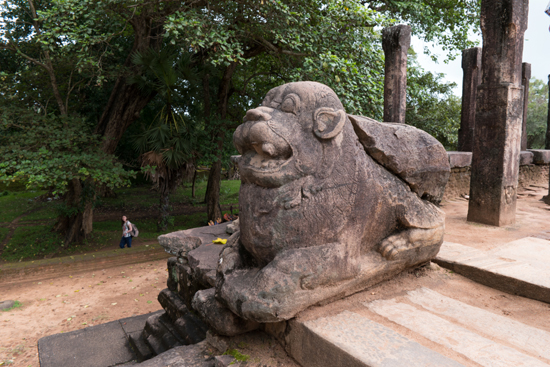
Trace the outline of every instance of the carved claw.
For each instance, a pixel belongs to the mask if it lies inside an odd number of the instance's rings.
[[[392,235],[382,241],[378,250],[381,255],[388,260],[395,260],[396,256],[400,251],[409,247],[409,238],[408,231],[404,231],[394,235]]]

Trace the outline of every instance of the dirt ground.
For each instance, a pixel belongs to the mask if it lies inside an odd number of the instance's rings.
[[[108,268],[86,266],[86,270],[68,275],[60,265],[58,278],[49,271],[47,280],[39,281],[34,273],[33,281],[8,284],[0,284],[0,300],[19,300],[23,306],[7,312],[0,312],[0,366],[38,366],[37,340],[48,335],[75,330],[130,316],[156,311],[162,308],[156,299],[159,291],[165,288],[167,275],[165,259],[130,265],[121,265],[111,262]],[[550,331],[550,305],[502,293],[480,285],[443,269],[406,272],[393,280],[324,307],[322,313],[335,312],[345,303],[358,304],[401,292],[415,286],[426,286],[446,295],[460,295],[466,302],[499,314],[509,315],[519,321]],[[523,237],[534,236],[550,239],[550,207],[539,200],[548,193],[548,188],[531,187],[520,193],[517,208],[517,224],[501,228],[466,222],[467,200],[463,199],[444,201],[441,206],[447,215],[445,240],[484,249],[488,249]],[[262,333],[239,342],[241,346],[240,351],[251,356],[251,365],[282,366],[297,366],[271,338]],[[302,313],[299,317],[310,318],[321,312],[319,308],[313,308]]]
[[[518,199],[516,209],[516,224],[504,227],[496,227],[466,221],[468,206],[468,201],[463,198],[454,200],[442,201],[441,206],[446,214],[446,220],[445,241],[453,242],[483,250],[489,250],[512,241],[529,236],[550,240],[550,206],[541,201],[542,197],[548,194],[548,187],[531,186],[518,193]]]

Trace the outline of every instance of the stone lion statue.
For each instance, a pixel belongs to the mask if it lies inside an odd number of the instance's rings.
[[[233,235],[220,255],[215,291],[209,292],[218,303],[242,319],[255,323],[275,322],[292,318],[300,311],[317,303],[346,296],[391,277],[405,269],[425,262],[435,257],[443,241],[444,229],[444,213],[437,207],[450,173],[447,155],[442,145],[427,133],[413,127],[401,124],[381,123],[371,119],[347,114],[335,93],[328,86],[313,82],[297,82],[283,85],[269,91],[260,107],[249,110],[234,134],[234,143],[241,155],[238,164],[241,177],[240,202],[240,230]],[[193,302],[197,309],[207,300],[198,293]]]

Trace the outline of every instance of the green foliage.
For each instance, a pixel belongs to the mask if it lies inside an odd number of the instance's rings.
[[[528,138],[527,145],[529,149],[544,149],[547,125],[548,105],[548,100],[549,96],[548,85],[541,80],[533,77],[530,82],[529,97],[529,101],[527,113],[527,126],[526,126]]]
[[[0,168],[0,181],[7,183],[18,181],[25,182],[27,189],[52,189],[54,194],[62,194],[66,192],[70,181],[76,179],[84,182],[88,180],[111,188],[129,185],[129,178],[136,174],[131,171],[125,171],[120,163],[115,162],[114,157],[102,152],[99,148],[100,139],[91,133],[82,119],[68,116],[39,115],[27,110],[3,110],[0,116],[0,154],[3,158]]]
[[[448,54],[450,59],[454,59],[461,50],[476,46],[475,42],[468,40],[470,33],[480,34],[480,8],[481,0],[413,0],[405,1],[383,0],[367,1],[367,7],[374,9],[403,23],[411,25],[413,34],[428,42],[440,44],[444,50],[455,51]],[[431,50],[427,48],[423,51],[429,54]],[[432,55],[433,60],[437,59],[436,55]]]
[[[454,83],[446,83],[442,81],[444,74],[435,74],[425,71],[417,64],[414,52],[409,55],[409,62],[407,86],[407,100],[406,123],[428,132],[442,143],[447,150],[456,150],[456,146],[458,142],[458,130],[460,126],[461,110],[461,99],[453,94],[452,89],[457,85]]]

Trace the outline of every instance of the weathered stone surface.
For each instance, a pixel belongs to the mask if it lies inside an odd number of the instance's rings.
[[[528,165],[533,164],[534,156],[534,155],[532,152],[528,151],[521,151],[520,154],[520,166],[524,165]]]
[[[524,33],[527,27],[528,0],[483,0],[481,4],[481,26],[483,35],[482,66],[482,83],[477,90],[476,111],[469,207],[467,220],[497,226],[504,226],[515,222],[515,215],[521,141],[521,124],[523,113],[523,88],[521,84],[521,67]]]
[[[201,227],[174,232],[159,236],[158,239],[159,243],[164,247],[166,252],[179,257],[183,257],[190,251],[198,247],[202,244],[210,244],[217,238],[227,239],[229,237],[226,232],[227,222],[218,225]]]
[[[391,300],[380,300],[365,304],[370,310],[382,316],[419,334],[432,341],[464,355],[482,366],[501,367],[514,367],[518,366],[531,367],[547,367],[547,364],[517,350],[488,339],[463,327],[459,326],[429,312],[421,311],[413,306]]]
[[[227,336],[233,336],[248,332],[259,328],[259,324],[254,321],[248,321],[238,316],[222,305],[215,297],[215,288],[211,288],[206,290],[202,290],[196,293],[193,302],[193,307],[197,312],[210,326],[213,331],[219,334]]]
[[[444,229],[444,213],[432,203],[416,194],[407,183],[384,167],[367,153],[340,101],[331,88],[315,82],[297,82],[271,89],[260,107],[248,111],[242,124],[234,133],[234,143],[242,156],[239,161],[241,180],[239,220],[241,229],[231,237],[220,256],[216,284],[216,299],[239,317],[256,322],[276,322],[294,317],[296,313],[314,304],[351,294],[393,276],[408,267],[427,261],[435,256],[442,241]],[[413,178],[420,172],[427,172],[426,166],[449,167],[447,156],[442,146],[418,132],[411,140],[403,139],[395,157],[387,161],[400,162],[408,150],[410,156],[423,152],[424,161],[407,165],[406,177]],[[368,120],[371,131],[381,131],[371,136],[375,148],[377,138],[387,142],[387,147],[395,146],[388,137],[379,135],[388,131],[402,133],[400,128],[385,124],[378,128],[373,120]],[[438,178],[441,188],[429,181],[430,189],[418,192],[440,193],[444,189],[444,179]],[[208,307],[201,307],[204,311],[203,316],[208,320]],[[210,317],[209,325],[214,328],[216,317]],[[197,292],[192,306],[200,298]],[[434,175],[440,178],[440,168]]]
[[[237,367],[240,366],[240,362],[237,362],[233,356],[229,355],[223,355],[219,356],[215,356],[215,367],[226,367],[233,366]]]
[[[239,228],[239,220],[237,217],[237,219],[229,223],[226,228],[226,232],[231,235],[232,234],[236,232]]]
[[[521,150],[523,151],[527,150],[527,130],[526,126],[527,122],[527,113],[529,101],[529,86],[531,75],[531,64],[523,62],[522,67],[522,85],[524,88],[524,97],[523,110],[522,125],[521,146]]]
[[[189,252],[187,258],[190,266],[193,272],[193,277],[201,284],[202,288],[209,288],[215,286],[216,275],[216,271],[218,264],[219,256],[223,247],[224,246],[213,244],[207,244],[209,245],[204,245],[194,250]]]
[[[0,310],[5,310],[9,309],[15,305],[15,301],[11,300],[8,300],[0,302]]]
[[[408,292],[407,298],[414,303],[419,305],[432,313],[441,315],[478,332],[486,334],[498,340],[503,341],[519,349],[550,360],[550,333],[527,325],[507,317],[490,312],[444,296],[432,290],[425,288],[421,288],[416,290]]]
[[[142,367],[215,367],[214,357],[209,354],[205,341],[194,345],[182,346],[171,349],[151,359],[141,363],[137,366]]]
[[[482,49],[478,47],[462,50],[463,87],[462,95],[461,118],[461,122],[458,134],[458,151],[472,152],[472,150],[475,122],[476,104],[477,88],[481,82]]]
[[[413,192],[417,193],[419,197],[437,203],[441,201],[450,173],[450,168],[447,153],[442,145],[433,137],[422,130],[409,125],[393,123],[382,123],[365,117],[348,115],[358,137],[368,154],[384,167],[407,183]]]
[[[411,39],[411,27],[408,25],[397,25],[392,27],[386,28],[382,31],[382,43],[385,56],[384,102],[384,121],[399,123],[405,123],[406,102],[407,64],[407,57]]]
[[[444,242],[440,252],[434,261],[441,266],[454,271],[477,282],[508,293],[515,294],[545,302],[550,303],[550,269],[548,265],[550,261],[550,241],[534,238],[528,238],[514,241],[503,247],[490,251],[482,251],[470,247],[448,242]]]
[[[447,153],[449,161],[450,166],[451,170],[452,168],[463,167],[469,167],[471,166],[472,154],[471,152],[463,151],[448,151]]]
[[[38,340],[38,347],[40,366],[45,367],[94,367],[103,366],[107,367],[128,362],[136,358],[128,346],[127,337],[118,320],[104,324],[67,333],[51,335]]]
[[[550,162],[550,150],[534,149],[530,149],[529,152],[533,153],[533,163],[536,164],[549,164]]]
[[[458,367],[463,365],[439,354],[405,337],[386,327],[353,312],[345,311],[335,316],[322,318],[301,323],[297,322],[291,322],[291,331],[288,337],[289,352],[303,367],[322,367],[327,366],[340,367],[379,366],[383,367],[422,366],[442,367],[447,366]]]
[[[212,331],[208,331],[206,335],[206,341],[208,345],[215,349],[221,354],[225,353],[229,348],[229,338],[212,333]]]

